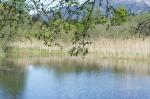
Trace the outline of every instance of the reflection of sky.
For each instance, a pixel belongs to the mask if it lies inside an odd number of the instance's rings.
[[[1,85],[0,87],[0,99],[2,99],[6,98],[4,94],[5,94],[3,91]]]
[[[52,69],[49,70],[43,67],[35,68],[37,67],[31,66],[28,71],[27,76],[27,82],[25,86],[24,92],[20,98],[21,99],[71,99],[119,99],[147,99],[149,96],[149,92],[150,92],[149,88],[149,84],[150,82],[149,77],[142,77],[130,75],[113,74],[110,72],[90,73],[86,72],[82,72],[78,75],[77,75],[73,72],[62,76],[58,79],[57,77],[54,70]]]

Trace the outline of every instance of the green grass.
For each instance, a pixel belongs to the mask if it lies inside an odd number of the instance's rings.
[[[130,38],[134,38],[132,37],[136,38],[139,36],[134,34],[135,33],[133,33],[129,31],[133,28],[130,27],[134,27],[138,25],[138,23],[139,23],[149,18],[150,18],[150,13],[145,13],[140,15],[134,16],[132,16],[128,17],[128,21],[125,23],[119,26],[110,26],[110,27],[107,31],[106,29],[108,25],[107,24],[105,25],[97,25],[94,27],[96,28],[90,31],[91,37],[96,38],[94,37],[98,38],[96,37],[100,38],[98,37],[111,38],[124,38],[122,39]]]

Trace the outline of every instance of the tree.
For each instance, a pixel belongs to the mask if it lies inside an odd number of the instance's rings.
[[[93,12],[92,19],[92,21],[96,24],[105,24],[108,20],[106,16],[104,16],[106,15],[101,13],[103,12],[101,12],[99,7],[96,7]]]
[[[132,27],[131,32],[135,34],[138,34],[140,36],[150,36],[150,18],[147,19],[139,23],[138,24],[136,27]]]
[[[76,26],[76,31],[74,31],[73,43],[74,47],[70,50],[70,54],[75,56],[79,54],[83,55],[84,56],[88,53],[88,49],[87,45],[92,43],[88,40],[89,37],[88,30],[93,28],[92,15],[95,5],[97,0],[86,0],[80,4],[79,0],[48,0],[44,1],[47,3],[42,2],[42,0],[9,0],[7,1],[3,0],[1,4],[3,5],[3,10],[1,15],[0,26],[0,36],[3,40],[7,42],[9,40],[13,37],[14,37],[20,28],[24,31],[26,32],[25,37],[29,39],[30,31],[35,24],[36,22],[37,21],[33,21],[32,14],[38,14],[39,17],[46,16],[50,19],[50,22],[45,22],[41,24],[38,31],[35,35],[38,39],[42,39],[45,43],[44,44],[48,46],[55,40],[56,36],[60,34],[61,32],[60,30],[63,26],[64,32],[65,30],[67,34],[68,32],[71,24],[72,25]],[[71,18],[74,14],[81,16],[82,19],[79,21],[70,21],[70,16]],[[109,4],[107,8],[108,9],[113,6]],[[100,0],[100,5],[98,6],[101,6],[101,2],[104,0]],[[80,29],[78,28],[79,26],[80,24]],[[107,2],[108,4],[108,0],[106,0]],[[75,9],[71,9],[74,8],[75,6]],[[106,11],[109,12],[109,11],[110,10]],[[58,25],[62,24],[61,25],[61,26]],[[65,7],[65,12],[64,10]],[[9,32],[8,30],[9,27]]]
[[[115,10],[112,17],[111,21],[111,25],[121,25],[123,23],[127,21],[128,13],[127,9],[123,7],[119,7],[116,9]]]

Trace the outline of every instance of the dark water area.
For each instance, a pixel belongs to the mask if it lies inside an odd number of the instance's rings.
[[[121,68],[118,66],[115,67],[110,65],[108,69],[103,66],[87,65],[81,65],[83,64],[78,65],[74,64],[73,63],[68,65],[64,64],[52,64],[44,65],[39,64],[37,65],[33,64],[29,64],[25,66],[18,65],[18,64],[11,63],[7,63],[5,64],[1,64],[0,69],[0,99],[150,99],[150,77],[149,73],[148,71],[143,71],[143,69],[141,69],[142,73],[140,72],[133,72],[137,70],[137,68]],[[149,67],[147,67],[146,70],[149,70]],[[147,75],[143,72],[148,72]]]

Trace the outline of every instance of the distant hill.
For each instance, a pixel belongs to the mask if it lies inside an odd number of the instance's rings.
[[[141,0],[139,3],[139,0],[138,1],[136,0],[110,0],[111,5],[112,5],[116,8],[119,6],[123,6],[125,7],[133,13],[138,14],[145,12],[149,12],[150,10],[150,1],[148,0]],[[105,1],[104,3],[105,0],[103,0],[102,4],[103,4],[100,8],[102,12],[104,12],[105,14],[106,5]],[[62,8],[61,12],[65,19],[68,15],[67,12],[65,16],[64,14],[67,9],[65,6],[64,8]],[[50,18],[51,14],[49,17],[47,15],[43,15],[42,14],[41,19],[46,21]],[[70,16],[70,19],[77,19],[77,18],[81,19],[81,16],[79,16],[75,14],[73,14],[71,18]],[[96,2],[96,6],[94,7],[99,7],[100,1],[101,0],[97,0]],[[72,11],[76,9],[78,7],[70,7],[69,9],[73,10]]]
[[[131,9],[131,11],[137,14],[150,11],[150,5],[147,3],[140,1],[142,2],[138,2],[134,0],[114,0],[116,1],[112,1],[113,5],[116,7],[121,5],[127,8],[127,9]],[[143,0],[143,1],[144,1],[145,0]]]
[[[110,0],[111,5],[113,5],[115,7],[122,6],[126,7],[126,8],[131,10],[133,13],[138,14],[145,12],[146,12],[150,11],[150,0],[140,0],[142,1],[138,0]],[[103,4],[101,8],[102,11],[105,11],[106,5],[103,0]],[[97,6],[99,4],[99,0],[97,0],[96,2]]]

